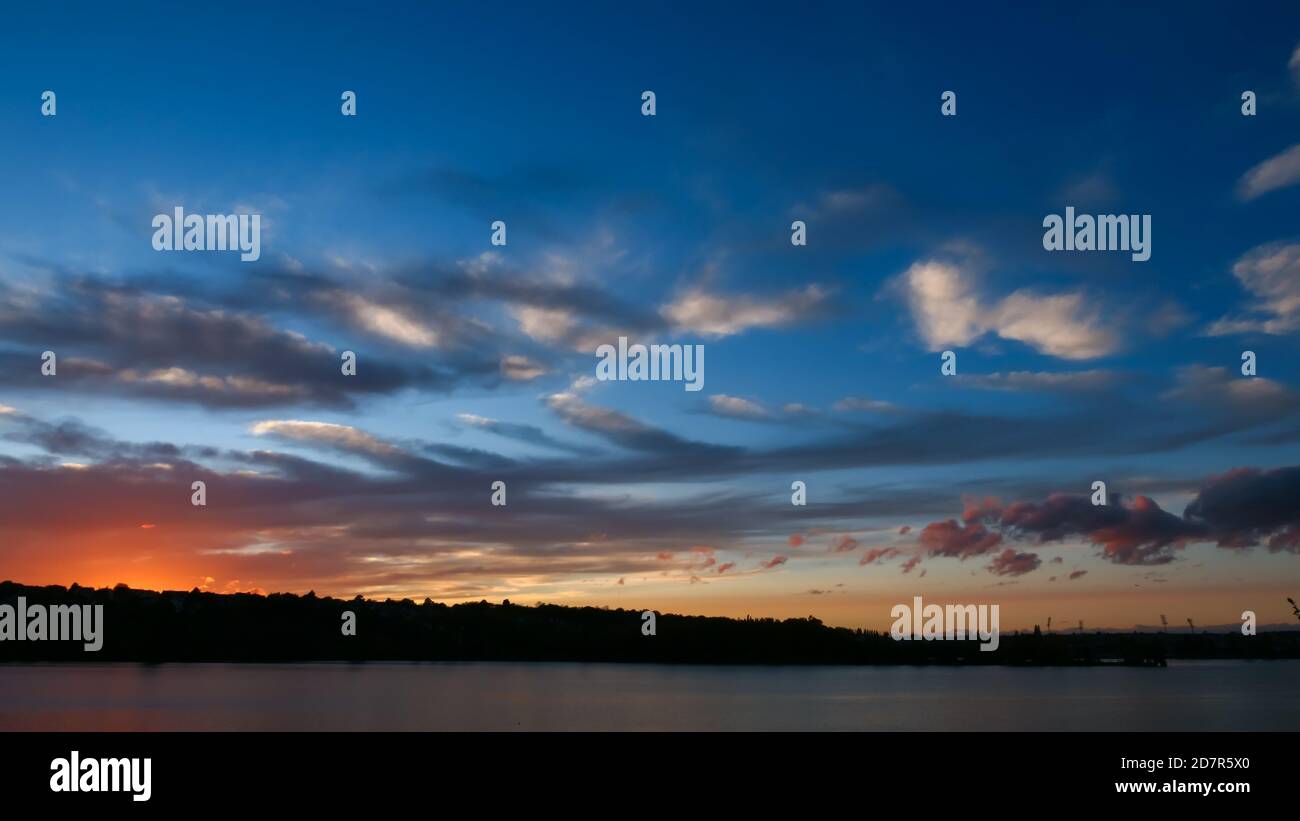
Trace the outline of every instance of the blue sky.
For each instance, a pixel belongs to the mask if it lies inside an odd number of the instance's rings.
[[[1203,620],[1232,621],[1241,602],[1282,619],[1276,593],[1297,577],[1285,516],[1186,524],[1183,510],[1228,470],[1251,468],[1287,506],[1300,435],[1296,338],[1300,325],[1296,224],[1300,175],[1287,158],[1300,126],[1300,12],[1282,5],[1119,6],[1074,10],[999,4],[950,12],[850,5],[668,6],[634,14],[605,3],[551,8],[317,4],[310,11],[236,4],[209,11],[137,4],[125,13],[84,6],[13,12],[0,57],[0,284],[0,347],[12,376],[0,399],[11,411],[6,485],[60,488],[62,464],[81,464],[114,489],[151,488],[80,524],[79,534],[15,523],[15,565],[47,581],[316,590],[350,594],[566,600],[711,612],[760,612],[871,626],[911,595],[1009,597],[1008,606],[1074,596],[1077,613],[1134,621],[1170,597]],[[1124,501],[1145,493],[1173,518],[1124,549],[1107,539],[1139,521],[1074,524],[1062,531],[1012,529],[1005,507],[1086,492],[1099,477]],[[619,337],[706,345],[706,389],[694,394],[673,383],[592,383],[595,343]],[[152,250],[150,219],[178,205],[193,213],[262,213],[262,258]],[[1042,219],[1070,205],[1089,213],[1151,214],[1153,255],[1045,252]],[[230,482],[239,508],[161,511],[157,464]],[[259,451],[307,461],[255,468],[288,495],[270,511],[240,481]],[[999,533],[997,543],[959,559],[936,522]],[[497,474],[518,488],[505,513],[476,507]],[[70,539],[95,545],[64,562],[30,558]],[[359,353],[357,387],[332,377],[340,350]],[[60,424],[99,432],[94,446],[48,435]],[[970,499],[999,498],[997,516],[962,519]],[[58,351],[62,374],[41,382],[37,355]],[[415,511],[455,511],[467,528],[443,528]],[[788,504],[792,480],[809,483],[809,507]],[[938,373],[943,349],[958,351],[958,377]],[[1239,376],[1241,351],[1257,353],[1259,376]],[[341,91],[358,93],[358,117],[340,116]],[[488,244],[494,219],[508,222],[508,246]],[[58,93],[58,116],[39,116],[43,90]],[[957,117],[939,116],[942,91],[958,93]],[[808,246],[789,244],[793,219],[808,223]],[[428,461],[397,465],[377,442]],[[890,550],[888,565],[858,563],[872,547]],[[1240,94],[1255,91],[1259,115],[1242,117]],[[644,89],[657,93],[657,116],[640,116]],[[143,453],[146,442],[212,450]],[[1254,168],[1267,191],[1242,188]]]

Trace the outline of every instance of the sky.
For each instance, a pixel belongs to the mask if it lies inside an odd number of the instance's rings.
[[[80,5],[11,10],[0,47],[0,577],[31,584],[69,584],[578,604],[729,616],[816,617],[830,624],[886,630],[894,603],[998,603],[1004,629],[1054,625],[1232,624],[1252,609],[1263,624],[1293,621],[1287,598],[1300,592],[1300,9],[1283,4],[1104,5],[1081,9],[994,3],[941,13],[870,4],[661,4],[635,11],[608,4],[424,4],[182,7],[136,3],[126,10]],[[153,249],[153,217],[185,213],[261,215],[261,256]],[[704,383],[597,380],[597,347],[628,342],[704,346]],[[1150,215],[1151,255],[1044,249],[1044,218],[1077,213]],[[356,116],[341,114],[342,92],[356,92]],[[42,116],[43,91],[56,92],[56,115]],[[206,506],[192,505],[192,482],[206,483]],[[956,116],[941,114],[943,92],[956,93]],[[491,244],[495,220],[507,223],[506,245]],[[792,222],[805,224],[807,245],[791,244]],[[356,375],[341,373],[343,351],[356,353]],[[941,374],[942,352],[956,354],[956,374]],[[43,351],[57,355],[56,374],[41,373]],[[1095,481],[1106,482],[1107,504],[1092,503]]]

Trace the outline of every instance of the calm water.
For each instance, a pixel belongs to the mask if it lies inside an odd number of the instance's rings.
[[[1300,730],[1300,661],[1234,662],[1177,662],[1164,669],[1084,668],[926,668],[918,667],[810,668],[484,663],[221,665],[0,665],[0,730],[798,730]]]

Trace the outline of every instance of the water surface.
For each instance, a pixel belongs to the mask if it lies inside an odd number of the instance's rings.
[[[740,667],[553,663],[210,664],[146,666],[128,664],[0,665],[0,730],[994,730],[1300,730],[1300,661],[1171,662],[1168,668],[859,667]]]

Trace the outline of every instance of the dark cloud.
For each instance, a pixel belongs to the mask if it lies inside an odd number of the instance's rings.
[[[1054,494],[1042,501],[1019,501],[1003,505],[993,498],[967,504],[961,523],[951,520],[930,523],[921,533],[918,542],[931,555],[963,558],[989,552],[1006,540],[1042,544],[1080,537],[1100,547],[1102,558],[1120,565],[1162,565],[1175,560],[1178,550],[1193,542],[1212,543],[1224,548],[1246,548],[1263,545],[1271,552],[1300,552],[1300,466],[1266,470],[1243,468],[1207,479],[1181,517],[1164,510],[1151,498],[1140,494],[1128,502],[1115,493],[1109,505],[1095,505],[1084,495]],[[1003,567],[1026,567],[1008,547],[990,568],[999,573]]]
[[[1019,552],[1009,548],[996,555],[988,566],[988,570],[995,575],[1002,576],[1019,576],[1037,569],[1041,565],[1041,560],[1035,553]]]
[[[12,346],[0,354],[0,367],[11,375],[11,386],[125,395],[219,407],[263,407],[295,404],[349,406],[359,396],[389,394],[410,386],[445,392],[467,380],[499,380],[499,359],[470,357],[443,364],[403,363],[360,352],[356,376],[342,375],[341,349],[278,328],[261,316],[191,303],[177,296],[149,293],[88,278],[68,280],[40,296],[0,286],[0,336]],[[57,376],[41,375],[41,351],[52,350],[58,358]]]
[[[962,559],[989,553],[1001,544],[1002,537],[1000,533],[990,531],[978,523],[961,524],[954,520],[930,523],[919,533],[918,542],[928,554]]]
[[[1185,518],[1209,532],[1221,547],[1249,547],[1265,543],[1271,552],[1286,551],[1300,553],[1300,466],[1265,470],[1241,468],[1210,479],[1184,511]]]

